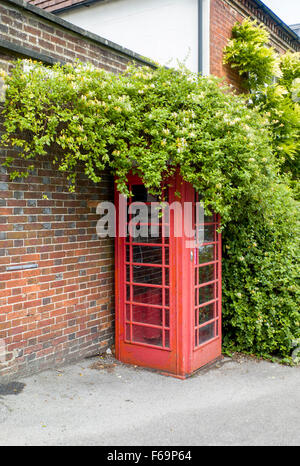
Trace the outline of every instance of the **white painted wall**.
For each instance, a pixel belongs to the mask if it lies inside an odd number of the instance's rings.
[[[90,6],[70,10],[60,14],[62,18],[102,37],[112,41],[146,57],[153,59],[163,65],[176,66],[176,60],[185,61],[186,66],[194,72],[198,72],[198,0],[111,0],[105,3],[100,2]]]

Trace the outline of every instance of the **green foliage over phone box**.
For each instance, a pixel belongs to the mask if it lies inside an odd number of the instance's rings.
[[[8,86],[4,111],[6,128],[1,144],[17,148],[16,157],[24,157],[32,166],[37,158],[44,157],[53,161],[53,169],[68,173],[72,191],[76,189],[76,174],[79,167],[95,183],[101,182],[101,172],[107,169],[116,176],[119,190],[127,195],[127,174],[132,169],[140,175],[150,192],[159,194],[162,180],[179,168],[183,179],[191,183],[200,194],[205,205],[221,215],[224,247],[223,276],[224,342],[225,348],[251,352],[265,357],[278,356],[289,360],[295,339],[300,338],[299,315],[299,289],[296,281],[298,269],[296,260],[298,244],[297,204],[281,170],[281,164],[274,150],[269,117],[259,109],[248,107],[248,96],[235,96],[217,79],[193,74],[183,67],[179,70],[130,66],[123,74],[117,76],[89,65],[79,63],[46,67],[39,63],[19,61],[6,81]],[[14,160],[8,160],[7,165],[13,168]]]

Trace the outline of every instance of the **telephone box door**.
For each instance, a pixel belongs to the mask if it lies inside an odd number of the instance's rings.
[[[193,191],[193,195],[195,203],[194,213],[196,214],[194,219],[195,237],[195,246],[193,266],[194,288],[192,291],[194,312],[192,330],[193,334],[192,341],[192,351],[191,370],[192,372],[205,365],[221,357],[221,348],[222,344],[221,327],[222,289],[221,266],[222,253],[221,244],[221,235],[218,231],[220,224],[220,219],[217,214],[205,215],[202,210],[202,215],[197,214],[197,209],[201,208],[200,203],[201,199],[199,195]]]
[[[157,369],[167,372],[176,372],[176,323],[174,269],[174,246],[170,231],[170,223],[171,219],[159,214],[161,205],[155,197],[149,194],[140,179],[135,176],[129,176],[129,189],[132,193],[132,197],[125,198],[116,191],[116,201],[118,216],[118,225],[116,243],[116,357],[122,361],[128,363]],[[135,218],[143,213],[142,221],[137,225]],[[168,187],[165,191],[165,200],[169,199]]]

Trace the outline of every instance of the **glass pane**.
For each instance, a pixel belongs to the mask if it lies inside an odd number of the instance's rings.
[[[165,326],[168,327],[169,327],[169,311],[167,308],[165,311]]]
[[[157,267],[139,266],[134,265],[133,267],[132,265],[133,271],[133,282],[138,283],[145,283],[161,285],[162,283],[162,269],[161,267]]]
[[[204,223],[210,223],[215,221],[215,215],[204,215]]]
[[[169,265],[169,247],[166,247],[165,250],[165,264],[168,265]]]
[[[200,284],[208,282],[215,279],[215,265],[213,264],[211,265],[210,265],[202,267],[199,268],[199,279],[198,284]]]
[[[203,307],[199,309],[198,308],[199,320],[198,319],[199,325],[200,325],[214,318],[214,313],[215,303],[213,303],[211,304]]]
[[[168,225],[164,225],[163,228],[163,234],[165,243],[169,243],[170,231],[170,226]]]
[[[204,228],[204,242],[211,242],[215,241],[215,225],[205,225]]]
[[[197,234],[197,243],[202,244],[202,243],[213,242],[215,241],[215,225],[199,225],[196,230]]]
[[[162,226],[160,225],[158,226],[144,226],[145,230],[142,230],[140,234],[136,237],[132,237],[132,242],[135,243],[145,243],[162,244]],[[168,244],[169,242],[168,232],[164,226],[164,232],[165,236],[164,238],[164,242]]]
[[[162,247],[156,246],[152,246],[132,245],[132,258],[133,262],[138,263],[162,264]],[[127,246],[127,261],[130,262],[130,246]]]
[[[162,305],[162,289],[160,288],[155,288],[139,286],[133,286],[133,300],[134,302],[143,303],[147,304],[146,303],[158,305]]]
[[[215,246],[213,245],[209,245],[205,246],[201,246],[198,250],[198,260],[199,264],[213,261],[214,259],[214,252]]]
[[[213,323],[211,323],[199,329],[199,338],[198,343],[199,345],[213,338],[214,338],[214,330],[215,324]]]
[[[162,330],[160,329],[142,326],[134,325],[132,327],[133,334],[132,332],[132,340],[135,342],[143,343],[158,346],[162,346]]]
[[[126,281],[129,282],[130,280],[130,265],[126,265]]]
[[[165,347],[169,348],[170,347],[169,336],[169,331],[165,331]]]
[[[130,325],[128,324],[126,324],[126,340],[130,341]]]
[[[219,315],[219,304],[220,306],[219,300],[217,301],[215,306],[217,307],[215,307],[216,313],[216,317],[220,316]]]
[[[137,220],[134,220],[138,223],[131,222],[127,227],[127,241],[131,237],[132,242],[143,243],[161,243],[162,227],[158,225],[157,226],[153,226],[146,224],[142,225],[141,226]],[[149,240],[152,239],[152,241]]]
[[[132,202],[156,202],[158,201],[158,197],[152,195],[147,192],[147,190],[144,185],[140,184],[138,185],[133,185],[131,186],[132,196]]]
[[[202,225],[196,227],[196,241],[198,245],[201,245],[204,241],[204,226]]]
[[[214,293],[215,285],[213,284],[199,288],[199,305],[206,302],[213,300],[215,298]]]
[[[165,268],[164,271],[165,269],[165,285],[168,286],[169,286],[169,268]]]
[[[162,238],[162,231],[161,218],[155,215],[155,211],[153,205],[148,205],[132,204],[130,208],[130,221],[127,226],[127,238],[132,237],[132,242],[139,238],[139,242],[142,242],[140,238],[146,237],[155,238],[158,243],[157,238]]]
[[[153,232],[153,226],[151,231],[151,226],[147,225],[149,226],[143,226],[141,231],[140,232],[137,236],[133,237],[134,229],[132,228],[128,228],[130,231],[132,243],[148,243],[161,244],[162,242],[162,227],[158,225],[157,232],[155,229]],[[129,232],[128,234],[128,239],[129,237]]]
[[[160,203],[156,202],[151,202],[151,205],[149,205],[149,214],[148,219],[149,217],[149,223],[153,223],[155,224],[160,223],[160,224],[166,221],[166,215],[164,215],[164,211],[163,207]]]
[[[196,201],[194,213],[195,223],[198,225],[204,223],[204,212],[203,203]]]
[[[169,306],[170,305],[169,294],[169,289],[165,289],[165,306]]]
[[[162,309],[155,308],[148,306],[142,306],[132,305],[132,321],[142,323],[161,326],[162,324]]]

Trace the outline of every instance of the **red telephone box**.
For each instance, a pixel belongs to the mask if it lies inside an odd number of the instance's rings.
[[[199,198],[190,184],[183,181],[178,173],[172,180],[165,184],[165,200],[177,208],[170,208],[169,215],[155,216],[148,214],[147,221],[139,225],[140,233],[133,235],[131,221],[133,215],[129,209],[138,209],[139,204],[147,205],[148,209],[158,207],[158,200],[148,193],[139,177],[130,174],[128,181],[132,197],[127,199],[114,192],[117,211],[116,263],[116,357],[122,362],[156,369],[173,376],[184,378],[203,366],[221,357],[221,235],[217,232],[219,221],[218,215],[206,216],[199,221],[196,214]],[[184,209],[188,203],[190,207],[187,213]],[[148,227],[148,235],[144,233]]]

